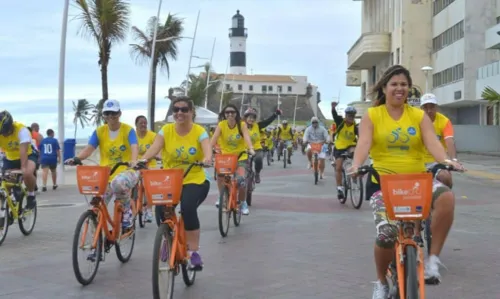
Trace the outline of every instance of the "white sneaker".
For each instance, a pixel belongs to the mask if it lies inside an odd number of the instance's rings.
[[[442,265],[444,266],[436,255],[431,255],[426,262],[425,265],[424,275],[426,284],[439,284],[441,280],[441,277],[439,271],[439,266]]]
[[[387,299],[389,294],[389,286],[387,285],[382,284],[380,281],[376,281],[374,287],[372,298],[373,299]]]

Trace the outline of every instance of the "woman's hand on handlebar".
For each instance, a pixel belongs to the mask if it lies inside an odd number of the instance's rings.
[[[134,166],[130,165],[136,170],[145,169],[149,168],[147,167],[148,165],[148,160],[146,159],[141,159],[137,161]]]
[[[213,162],[211,158],[210,159],[206,158],[205,157],[203,161],[202,164],[203,162],[203,167],[208,168],[212,166]]]
[[[255,155],[255,152],[253,148],[252,148],[248,150],[248,153],[253,156]]]
[[[453,170],[460,172],[465,172],[466,170],[465,168],[460,162],[451,160],[445,160],[445,163],[442,164],[450,166],[454,169]]]

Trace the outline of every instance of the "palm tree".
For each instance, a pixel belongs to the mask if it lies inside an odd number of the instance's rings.
[[[155,115],[155,104],[156,78],[157,68],[167,73],[168,78],[170,74],[170,69],[169,60],[177,60],[178,50],[177,44],[184,29],[182,20],[173,15],[169,14],[164,24],[157,24],[157,40],[165,40],[156,43],[153,63],[152,84],[151,96],[152,102],[151,110],[149,116],[151,125],[154,125]],[[151,17],[148,22],[146,31],[142,31],[135,26],[132,27],[133,38],[138,42],[135,44],[131,44],[131,54],[135,59],[136,63],[141,64],[150,61],[151,56],[154,32],[155,25],[160,21],[155,17]]]
[[[126,39],[129,23],[130,10],[128,1],[123,0],[74,0],[75,4],[79,11],[75,18],[81,22],[81,26],[78,32],[84,37],[94,39],[99,48],[98,53],[98,63],[100,67],[101,74],[102,98],[96,106],[99,116],[101,111],[103,102],[108,99],[108,66],[110,59],[112,46]]]
[[[85,99],[79,99],[76,104],[73,100],[73,107],[74,117],[73,121],[75,128],[74,135],[76,140],[78,124],[79,122],[82,128],[82,129],[91,122],[95,115],[93,112],[95,109],[95,105],[91,104]]]
[[[496,106],[498,112],[498,107],[500,104],[500,93],[499,93],[495,90],[489,86],[487,86],[483,91],[481,95],[482,99],[487,100],[490,104],[489,110],[490,109],[495,109],[494,107]],[[497,111],[497,122],[500,122],[500,115]]]

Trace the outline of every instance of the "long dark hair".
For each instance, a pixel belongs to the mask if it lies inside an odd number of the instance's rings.
[[[235,105],[233,104],[228,104],[223,108],[219,114],[219,122],[223,120],[226,120],[225,114],[225,110],[228,108],[232,108],[235,110],[236,114],[235,118],[238,131],[241,137],[242,136],[243,136],[241,128],[241,117],[239,111]]]
[[[392,77],[398,75],[403,74],[407,78],[410,89],[412,86],[412,79],[409,70],[404,67],[400,65],[393,65],[387,69],[377,83],[374,85],[370,94],[373,98],[373,102],[374,102],[373,106],[378,106],[382,105],[386,103],[386,98],[383,89],[385,88]]]
[[[171,101],[172,110],[174,105],[175,104],[179,102],[183,102],[187,104],[190,111],[191,110],[193,113],[193,123],[196,117],[196,112],[193,101],[192,101],[190,97],[186,96],[179,96],[181,97],[177,97]]]

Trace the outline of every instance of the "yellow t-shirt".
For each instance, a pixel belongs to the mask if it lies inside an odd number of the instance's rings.
[[[291,131],[291,127],[289,126],[288,125],[285,129],[281,124],[279,128],[281,129],[280,138],[284,141],[291,141],[293,138]]]
[[[156,135],[157,134],[152,131],[148,130],[145,136],[141,138],[138,134],[137,136],[138,140],[139,152],[139,158],[141,158],[151,146],[154,142]],[[156,167],[157,164],[155,159],[151,159],[151,160],[148,164],[149,167]]]
[[[175,129],[175,124],[165,124],[158,134],[162,135],[164,138],[164,146],[162,152],[162,161],[164,169],[180,168],[186,171],[190,163],[198,162],[202,162],[204,158],[203,150],[200,142],[209,138],[208,134],[204,128],[198,124],[194,124],[191,130],[186,136],[179,136]],[[183,185],[190,184],[201,184],[205,182],[206,178],[204,170],[200,167],[194,166],[183,180]]]
[[[388,113],[385,105],[369,108],[368,113],[374,128],[372,145],[370,151],[370,155],[373,161],[373,166],[376,170],[382,168],[378,174],[384,174],[384,169],[390,170],[395,173],[402,174],[426,172],[422,153],[425,149],[421,134],[420,127],[424,114],[422,110],[406,105],[403,114],[399,120],[394,120]]]
[[[226,119],[218,123],[221,132],[219,140],[218,138],[218,143],[221,149],[222,154],[233,154],[238,155],[242,152],[246,151],[247,147],[245,142],[243,136],[241,136],[236,125],[231,129],[228,124]],[[240,157],[239,161],[247,160],[248,155],[245,153]],[[247,125],[242,121],[240,124],[242,127]]]
[[[129,140],[129,136],[132,134],[136,135],[134,129],[127,124],[121,123],[120,127],[115,138],[111,140],[109,128],[107,124],[98,127],[95,131],[97,138],[100,155],[100,165],[105,166],[114,167],[114,165],[120,162],[131,162],[132,157],[131,146]],[[111,176],[109,180],[110,181],[120,173],[127,170],[127,166],[120,166]]]
[[[336,137],[335,144],[335,148],[339,150],[343,150],[356,145],[355,124],[348,126],[344,122],[344,124],[339,132],[337,132]]]
[[[0,147],[5,151],[5,155],[8,160],[13,161],[20,159],[20,146],[19,148],[20,142],[19,134],[22,128],[28,129],[22,124],[14,121],[13,126],[14,129],[12,135],[6,136],[0,135]],[[33,153],[31,145],[28,147],[27,154],[29,155]],[[31,133],[29,139],[25,142],[31,143]],[[29,130],[28,133],[29,135]]]
[[[447,146],[445,140],[445,139],[454,137],[454,132],[453,127],[451,121],[447,117],[442,114],[438,112],[433,123],[434,128],[438,139],[441,143],[444,149],[447,150]],[[424,163],[430,163],[435,162],[434,158],[426,149],[424,153]]]
[[[254,150],[258,150],[262,149],[261,142],[261,136],[258,124],[254,124],[253,123],[252,128],[247,129],[249,130],[250,137]]]

